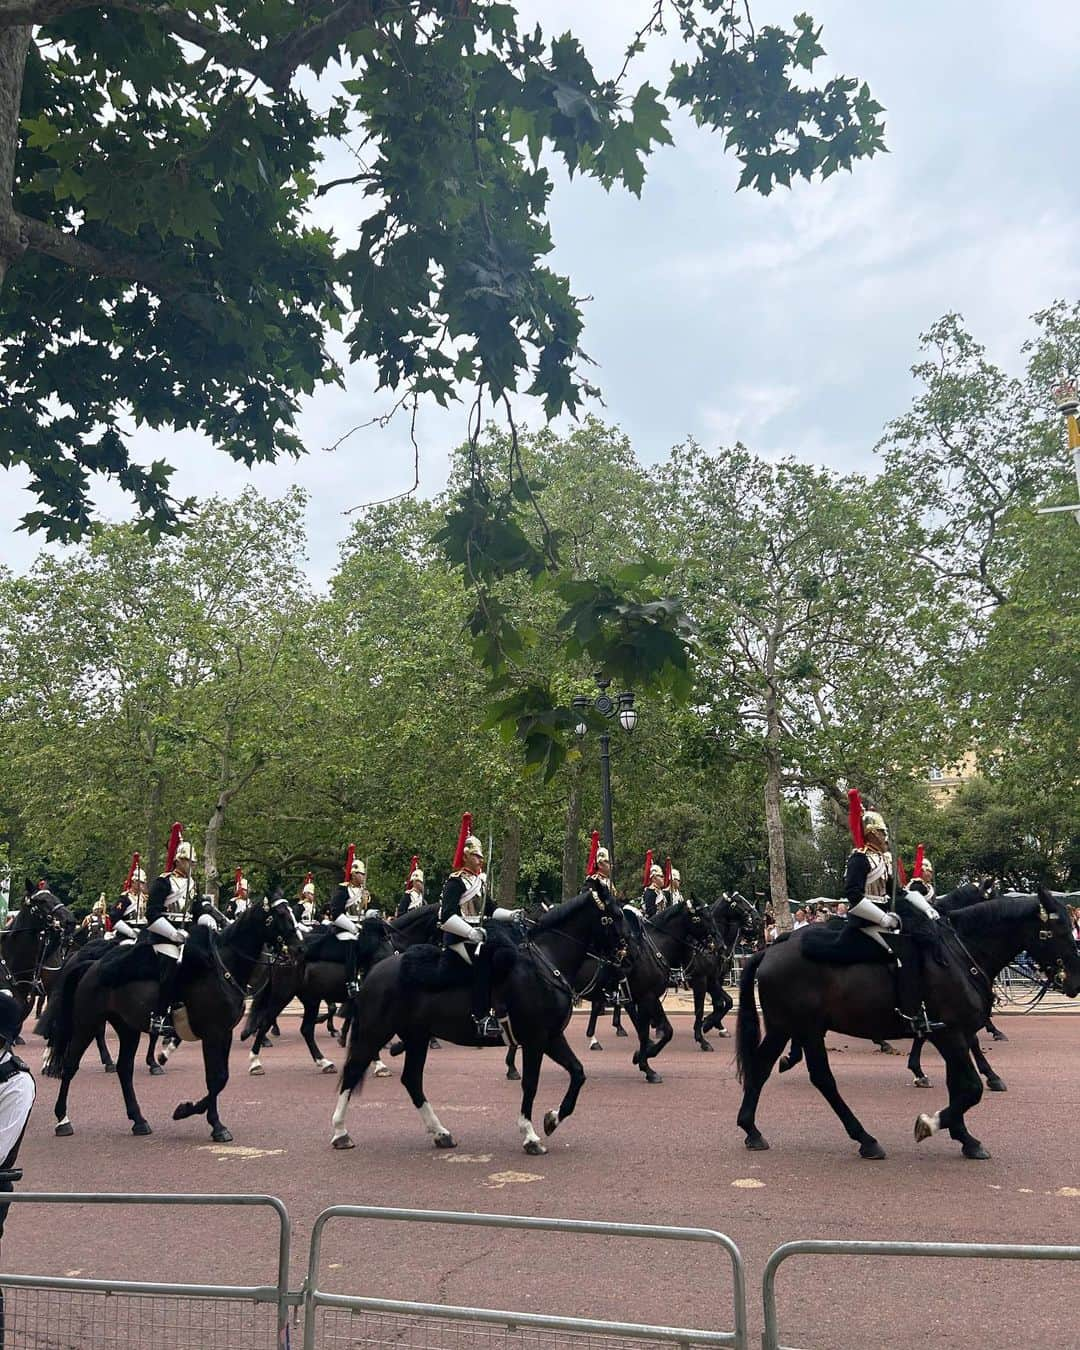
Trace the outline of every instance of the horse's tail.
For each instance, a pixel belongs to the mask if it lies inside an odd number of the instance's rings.
[[[737,1069],[739,1081],[744,1082],[750,1061],[757,1051],[761,1041],[761,1029],[755,994],[755,988],[758,968],[766,953],[767,948],[753,955],[745,964],[740,977],[736,1040]]]
[[[74,962],[60,972],[47,1003],[46,1008],[35,1029],[47,1041],[48,1055],[42,1071],[46,1077],[59,1078],[63,1076],[64,1062],[74,1033],[74,1007],[76,994],[83,977],[91,969],[92,962]]]

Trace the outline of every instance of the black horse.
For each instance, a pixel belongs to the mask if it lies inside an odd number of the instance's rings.
[[[487,944],[494,994],[501,1017],[523,1049],[523,1081],[519,1125],[525,1151],[532,1155],[547,1152],[530,1119],[544,1055],[565,1068],[571,1080],[559,1108],[545,1113],[543,1125],[548,1136],[572,1113],[586,1075],[564,1036],[573,1008],[573,986],[583,963],[590,958],[602,960],[617,956],[625,940],[625,918],[605,887],[599,885],[548,911],[516,949],[506,937],[495,938],[495,930],[511,926],[489,923]],[[438,1148],[454,1148],[455,1140],[439,1119],[424,1094],[423,1071],[432,1035],[463,1045],[478,1045],[472,1010],[471,974],[455,954],[422,944],[375,965],[360,988],[333,1123],[332,1145],[339,1150],[355,1147],[345,1125],[350,1098],[381,1049],[396,1032],[406,1047],[402,1082]]]
[[[808,960],[802,949],[813,925],[771,945],[748,962],[741,977],[737,1032],[737,1054],[743,1097],[737,1120],[751,1150],[769,1148],[755,1123],[759,1095],[788,1039],[801,1041],[812,1082],[836,1113],[864,1159],[880,1159],[886,1155],[841,1097],[828,1062],[824,1036],[828,1030],[873,1040],[911,1035],[895,1008],[897,1000],[893,970],[873,953],[873,940],[856,935],[868,948],[865,962],[840,965]],[[1071,998],[1080,993],[1080,957],[1065,906],[1044,890],[1036,897],[1004,897],[979,903],[953,914],[951,925],[938,925],[943,964],[928,958],[924,965],[924,986],[931,1015],[946,1025],[930,1038],[946,1062],[949,1105],[933,1115],[919,1114],[914,1135],[920,1141],[945,1128],[960,1143],[965,1158],[982,1159],[990,1155],[966,1128],[964,1116],[982,1097],[982,1084],[970,1058],[969,1039],[985,1022],[991,1006],[995,976],[1022,950],[1027,950],[1048,977]],[[763,1037],[755,998],[756,987],[765,1024]]]
[[[63,963],[74,936],[75,918],[69,909],[53,894],[46,889],[29,893],[10,926],[0,934],[0,953],[10,973],[12,990],[23,1004],[28,1015],[35,1004],[46,996],[56,974]]]
[[[117,1068],[126,1108],[135,1136],[153,1132],[141,1112],[133,1087],[133,1068],[140,1035],[146,1030],[158,999],[157,955],[145,939],[127,948],[118,948],[95,961],[70,967],[63,984],[57,988],[58,1001],[37,1028],[47,1038],[51,1056],[46,1073],[62,1080],[54,1111],[57,1136],[70,1136],[74,1131],[68,1115],[68,1091],[87,1046],[107,1021],[121,1040]],[[208,1094],[197,1102],[182,1102],[173,1113],[174,1121],[205,1113],[215,1142],[229,1142],[232,1137],[218,1115],[217,1101],[228,1080],[228,1063],[233,1031],[242,1014],[245,988],[269,936],[285,921],[265,902],[254,904],[217,938],[207,928],[196,925],[186,943],[180,969],[179,991],[192,1038],[201,1042]]]
[[[714,1046],[705,1038],[710,1030],[715,1030],[724,1038],[729,1034],[723,1026],[723,1018],[734,1008],[734,1002],[724,985],[732,967],[736,945],[740,940],[756,944],[763,935],[765,921],[748,899],[736,892],[722,897],[711,906],[709,912],[717,933],[718,940],[714,950],[703,954],[687,972],[694,1001],[694,1039],[702,1051],[712,1051]],[[712,1003],[712,1012],[705,1018],[704,1011],[706,995]]]
[[[335,1073],[336,1065],[324,1056],[315,1038],[321,1004],[346,1005],[344,943],[337,943],[336,930],[319,929],[309,935],[297,958],[271,966],[267,981],[254,998],[240,1040],[253,1039],[247,1071],[257,1077],[265,1072],[260,1057],[274,1020],[293,998],[300,999],[303,1009],[300,1031],[314,1062],[323,1074]],[[357,951],[358,973],[364,976],[371,967],[394,951],[402,951],[415,944],[436,941],[438,905],[421,906],[389,921],[374,917],[362,919]],[[343,1039],[349,1016],[348,1008],[343,1007]]]

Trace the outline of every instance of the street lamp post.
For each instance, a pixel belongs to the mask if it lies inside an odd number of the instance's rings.
[[[592,701],[585,695],[574,696],[572,705],[579,717],[575,733],[583,738],[588,729],[584,717],[590,706],[607,719],[616,717],[622,729],[628,733],[633,731],[637,723],[638,713],[634,706],[634,693],[627,691],[619,693],[614,700],[607,692],[611,682],[610,677],[597,674],[595,678],[599,693]],[[605,727],[599,737],[603,830],[603,842],[608,851],[612,867],[615,863],[610,765],[610,734]]]

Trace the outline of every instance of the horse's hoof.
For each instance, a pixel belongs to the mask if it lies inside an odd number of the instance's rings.
[[[249,1065],[248,1072],[250,1076],[265,1076],[265,1068],[260,1064],[257,1063]]]
[[[699,1043],[700,1050],[704,1052],[713,1052],[714,1048],[708,1041],[703,1038]]]
[[[346,1150],[355,1148],[356,1146],[350,1135],[346,1133],[333,1139],[332,1146],[335,1150]]]
[[[648,1070],[645,1075],[645,1081],[649,1084],[662,1084],[663,1080],[662,1076],[654,1070]]]
[[[781,1058],[778,1064],[778,1069],[779,1073],[783,1073],[787,1072],[797,1064],[798,1060],[786,1056]]]
[[[629,1035],[623,1027],[620,1026],[615,1029],[615,1034],[617,1038],[625,1038]]]
[[[270,1035],[276,1037],[280,1037],[281,1033],[280,1028],[273,1024],[270,1029]]]
[[[20,1036],[22,1035],[17,1035],[15,1039],[14,1043],[16,1047],[24,1047],[26,1044],[25,1040]]]
[[[595,1040],[590,1043],[589,1048],[590,1051],[602,1051],[603,1047],[601,1043]]]
[[[546,1135],[550,1136],[555,1130],[559,1123],[559,1116],[557,1110],[551,1109],[544,1114],[543,1121],[543,1128]]]
[[[888,1055],[898,1055],[902,1052],[899,1051],[888,1042],[881,1042],[878,1047],[880,1053]]]
[[[392,1076],[391,1071],[385,1064],[378,1063],[373,1070],[373,1076],[377,1078],[387,1078]]]
[[[54,1134],[58,1137],[71,1137],[74,1133],[73,1125],[69,1122],[63,1122],[55,1126]]]
[[[457,1147],[457,1142],[449,1132],[442,1134],[438,1134],[434,1136],[434,1144],[437,1149],[451,1149]]]
[[[212,1130],[211,1138],[214,1143],[229,1143],[233,1142],[233,1135],[224,1125]]]
[[[164,1067],[156,1063],[152,1063],[148,1066],[148,1070],[151,1076],[163,1076],[166,1071]]]
[[[115,1074],[117,1071],[116,1064],[111,1062],[104,1065],[103,1067],[106,1074]]]
[[[995,1042],[1007,1042],[1009,1039],[1005,1033],[998,1031],[991,1033]]]
[[[770,1147],[764,1137],[759,1132],[746,1137],[745,1142],[745,1146],[748,1150],[755,1151],[768,1151]]]
[[[175,1121],[186,1119],[198,1112],[195,1103],[189,1101],[180,1103],[175,1109],[171,1118]]]
[[[441,1042],[432,1036],[429,1041],[429,1049],[437,1050],[442,1048]]]
[[[540,1156],[546,1154],[548,1151],[545,1145],[538,1139],[526,1141],[524,1146],[524,1152],[531,1156]]]
[[[632,1063],[635,1067],[639,1065],[640,1055],[640,1051],[634,1051],[632,1058]]]
[[[962,1146],[962,1154],[965,1159],[976,1160],[988,1160],[991,1156],[988,1150],[977,1141],[970,1144],[966,1144]]]
[[[509,1081],[520,1081],[521,1076],[517,1068],[508,1068],[506,1076]]]
[[[913,1079],[913,1086],[917,1088],[928,1088],[932,1087],[932,1081],[926,1076],[924,1075]]]
[[[860,1144],[859,1153],[860,1158],[867,1160],[884,1160],[887,1156],[885,1151],[876,1139],[869,1139]]]
[[[922,1112],[916,1119],[914,1130],[914,1137],[917,1142],[922,1142],[931,1137],[934,1132],[933,1123],[930,1116]]]
[[[725,1027],[719,1026],[721,1027],[716,1028],[716,1033],[719,1038],[728,1038],[730,1034]]]
[[[986,1080],[988,1090],[992,1092],[1003,1092],[1007,1091],[1007,1085],[1000,1077],[994,1076]]]
[[[156,1057],[156,1065],[163,1070],[168,1061],[168,1056],[162,1053]]]
[[[141,1137],[151,1135],[153,1132],[147,1121],[143,1120],[133,1124],[131,1131],[133,1135]]]

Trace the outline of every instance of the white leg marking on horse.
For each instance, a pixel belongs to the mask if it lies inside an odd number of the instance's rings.
[[[251,1050],[249,1058],[248,1070],[249,1074],[257,1076],[264,1074],[264,1069],[257,1053]]]
[[[428,1101],[424,1101],[418,1109],[422,1120],[428,1132],[434,1136],[445,1136],[450,1133],[442,1124],[433,1108]]]
[[[70,1119],[66,1114],[61,1121],[56,1122],[58,1126],[61,1126],[70,1124]]]
[[[317,1067],[323,1070],[333,1067],[332,1061],[324,1057],[315,1061]]]
[[[518,1120],[518,1126],[525,1144],[540,1142],[539,1136],[535,1130],[531,1121],[524,1114],[520,1114]]]
[[[346,1134],[345,1121],[351,1093],[347,1090],[339,1093],[332,1119],[333,1130],[332,1139],[340,1138]]]
[[[391,1076],[391,1071],[387,1065],[380,1058],[375,1061],[373,1068],[373,1077],[387,1077]]]

